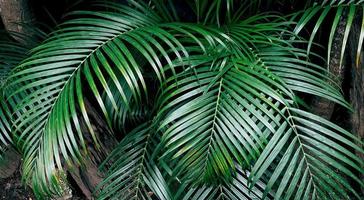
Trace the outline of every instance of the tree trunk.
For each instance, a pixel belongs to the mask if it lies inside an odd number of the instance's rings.
[[[31,15],[27,4],[27,0],[0,0],[0,14],[6,31],[7,31],[16,39],[20,42],[25,42],[20,38],[15,35],[10,33],[16,33],[25,34],[22,24],[31,23]],[[6,165],[0,165],[0,178],[6,178],[11,176],[15,172],[19,165],[21,156],[12,148],[5,152],[5,157],[9,159],[9,162],[6,162]]]
[[[356,134],[358,138],[362,141],[364,140],[364,61],[364,55],[362,49],[360,56],[359,63],[356,63],[359,39],[359,35],[361,30],[361,19],[356,19],[353,24],[347,47],[346,55],[344,58],[343,66],[340,66],[340,62],[342,43],[347,21],[344,17],[340,22],[337,28],[332,47],[329,71],[333,76],[334,80],[341,86],[345,94],[349,94],[349,100],[353,108],[353,113],[348,114],[349,120],[341,115],[340,120],[344,120],[341,125],[351,129],[352,133]],[[332,102],[323,98],[315,97],[312,102],[312,111],[316,114],[329,120],[333,117],[335,103]],[[364,187],[357,188],[364,197]],[[356,153],[359,157],[364,160],[364,154],[357,152]],[[364,179],[364,174],[359,175],[363,181]],[[364,148],[362,144],[357,144],[363,148]],[[349,73],[345,73],[345,71],[349,71]],[[364,166],[360,167],[364,169]],[[343,82],[345,78],[345,83]]]
[[[72,187],[77,187],[88,200],[93,199],[92,195],[95,190],[96,186],[103,180],[104,174],[98,170],[98,164],[100,164],[112,150],[117,143],[116,139],[115,139],[105,121],[100,115],[90,102],[86,100],[85,102],[90,119],[92,123],[93,130],[98,137],[102,141],[100,149],[95,149],[92,140],[87,133],[88,130],[85,124],[81,120],[81,127],[84,133],[85,137],[86,144],[89,152],[88,157],[83,165],[78,167],[74,169],[69,170],[69,173],[76,184]]]
[[[21,157],[19,153],[17,153],[17,151],[12,148],[9,148],[4,154],[4,161],[0,162],[0,178],[3,179],[9,178],[11,176],[15,173],[19,166]]]
[[[341,50],[346,26],[346,18],[343,18],[339,23],[337,29],[334,39],[331,52],[330,51],[329,72],[334,77],[330,77],[339,85],[342,86],[343,79],[344,73],[344,67],[340,65]],[[324,118],[328,120],[330,120],[334,111],[335,103],[330,100],[324,98],[318,97],[314,97],[312,101],[311,106],[313,113]]]
[[[348,47],[349,51],[348,58],[350,58],[351,70],[351,75],[350,100],[354,111],[351,116],[351,120],[350,120],[352,132],[357,135],[357,136],[362,142],[364,139],[364,61],[364,54],[362,50],[359,59],[359,63],[356,63],[357,55],[358,44],[358,40],[361,29],[361,20],[357,19],[354,23]],[[364,160],[364,154],[357,152],[358,156]],[[364,196],[364,189],[362,186],[361,189],[362,196]],[[364,180],[364,174],[361,174],[361,179]],[[363,149],[364,146],[359,144]],[[364,168],[364,165],[360,167]]]
[[[24,25],[31,25],[31,24],[33,20],[32,14],[29,8],[28,1],[29,0],[0,0],[0,12],[2,20],[6,30],[17,40],[20,42],[24,42],[20,37],[13,33],[16,33],[25,34],[24,27]]]

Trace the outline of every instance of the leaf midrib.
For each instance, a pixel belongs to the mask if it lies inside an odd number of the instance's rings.
[[[221,96],[222,86],[223,78],[221,78],[221,80],[219,82],[219,88],[217,98],[214,114],[214,117],[212,122],[212,126],[210,130],[211,130],[210,139],[208,144],[207,155],[205,158],[205,160],[204,165],[202,169],[205,170],[207,166],[207,162],[208,162],[211,151],[212,146],[211,145],[212,141],[213,143],[213,137],[215,132],[216,134],[215,128],[217,115],[218,115],[219,108]]]
[[[143,149],[142,158],[138,167],[139,168],[137,172],[135,173],[138,173],[137,178],[137,183],[135,187],[137,189],[136,193],[134,197],[137,198],[138,198],[138,190],[140,189],[139,186],[141,182],[142,172],[144,169],[144,165],[145,155],[147,151],[147,148],[150,143],[151,138],[151,134],[149,133],[147,136],[144,148]]]
[[[39,140],[42,140],[43,136],[44,138],[44,133],[47,126],[49,122],[51,115],[51,114],[56,106],[55,106],[58,102],[59,98],[64,91],[64,89],[70,82],[70,81],[74,76],[76,72],[78,72],[81,67],[92,55],[106,44],[111,41],[114,40],[124,34],[128,32],[134,31],[135,30],[139,28],[136,28],[125,32],[121,32],[113,37],[105,41],[98,46],[93,50],[86,56],[69,76],[69,77],[65,82],[60,91],[54,99],[52,104],[51,109],[48,113],[48,115],[46,119],[46,122],[41,132],[42,132],[41,136]],[[40,147],[43,143],[39,143],[39,144],[36,150],[38,155]],[[37,156],[37,157],[38,158],[40,156]],[[33,169],[35,167],[34,165]]]
[[[288,121],[291,121],[292,125],[293,132],[294,132],[297,138],[299,145],[300,151],[302,152],[304,161],[305,161],[310,177],[310,180],[308,181],[312,181],[314,189],[314,193],[318,199],[317,192],[315,192],[315,191],[317,187],[315,182],[313,178],[313,173],[311,172],[310,165],[307,158],[306,159],[306,154],[304,149],[303,144],[301,140],[300,135],[297,130],[296,128],[297,126],[292,118],[293,115],[290,112],[288,108],[287,111],[290,116],[290,120]]]

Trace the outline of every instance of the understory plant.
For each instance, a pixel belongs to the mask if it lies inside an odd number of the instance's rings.
[[[83,165],[91,156],[90,147],[103,152],[106,137],[119,139],[119,143],[99,166],[107,174],[94,193],[97,199],[310,199],[361,199],[359,188],[364,186],[360,176],[364,172],[363,161],[357,154],[363,153],[362,142],[352,133],[313,113],[307,99],[313,96],[324,98],[350,110],[351,106],[347,103],[335,78],[328,71],[331,50],[339,22],[344,19],[346,23],[342,41],[341,66],[353,22],[358,16],[364,23],[363,0],[337,1],[266,1],[204,0],[186,1],[152,0],[128,0],[127,3],[94,2],[89,10],[70,12],[64,23],[32,49],[10,42],[3,42],[1,47],[0,76],[0,132],[1,150],[12,145],[22,154],[22,175],[25,183],[30,184],[39,199],[62,195],[61,183],[68,169]],[[103,117],[112,134],[96,134],[88,105],[95,107]],[[315,43],[316,35],[324,24],[329,24],[329,41],[320,45]],[[358,40],[358,64],[364,37],[363,25]],[[280,11],[272,9],[286,4],[296,6],[293,10]],[[309,34],[301,34],[308,30]]]

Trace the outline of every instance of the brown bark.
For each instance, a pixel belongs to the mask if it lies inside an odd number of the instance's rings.
[[[342,43],[344,35],[346,24],[346,19],[344,18],[339,22],[336,33],[334,39],[331,52],[330,58],[329,73],[334,77],[332,77],[338,85],[342,85],[344,70],[343,66],[340,66],[340,62]],[[330,120],[334,110],[335,103],[327,99],[319,97],[314,97],[311,104],[312,110],[312,112],[326,119]]]
[[[364,71],[363,62],[360,62],[360,67],[354,70],[352,83],[353,83],[351,90],[351,101],[353,106],[354,112],[352,115],[351,119],[352,131],[353,133],[358,134],[357,135],[361,141],[364,141]],[[360,159],[364,160],[364,154],[357,152],[357,154],[362,158]],[[364,187],[360,190],[362,191],[362,195],[364,196]],[[362,174],[360,179],[364,180],[364,174]],[[361,56],[363,60],[363,53]],[[361,147],[364,148],[363,144]],[[361,167],[364,168],[364,165]]]
[[[4,179],[7,178],[8,178],[13,175],[19,166],[21,157],[13,148],[9,148],[4,154],[4,161],[0,162],[0,178]]]
[[[0,0],[0,15],[6,30],[11,34],[13,32],[24,34],[25,33],[22,24],[30,23],[31,19],[31,15],[27,4],[27,0]],[[0,178],[6,178],[11,176],[15,172],[19,165],[21,156],[12,148],[5,153],[5,157],[9,158],[9,162],[5,165],[0,165]],[[23,42],[19,37],[13,35],[18,41]]]
[[[25,33],[23,25],[27,24],[31,24],[32,20],[32,15],[30,9],[29,10],[28,0],[0,0],[0,12],[2,20],[6,30],[11,34],[12,33]],[[23,43],[22,39],[17,36],[13,34],[12,34],[14,38]]]
[[[351,70],[352,72],[350,94],[350,100],[352,104],[354,111],[351,116],[351,128],[353,133],[357,135],[358,138],[362,141],[364,141],[364,61],[364,54],[361,50],[360,59],[358,65],[356,63],[357,52],[358,44],[358,40],[361,28],[361,20],[356,20],[353,25],[352,34],[350,38],[348,49],[350,54],[349,55],[351,62]],[[357,152],[357,155],[364,160],[364,154]],[[364,197],[364,189],[362,186],[361,191]],[[364,174],[361,174],[361,179],[364,180]],[[361,146],[363,149],[364,147],[362,144]],[[364,168],[364,165],[360,167]]]
[[[103,175],[98,169],[98,168],[95,163],[92,162],[88,160],[84,163],[84,167],[80,167],[74,170],[70,170],[70,174],[73,180],[76,182],[77,186],[85,197],[87,199],[93,199],[92,195],[97,185],[102,181],[104,176]]]
[[[69,170],[69,172],[72,178],[76,183],[78,188],[83,194],[87,199],[93,199],[92,195],[95,191],[96,186],[103,180],[104,174],[98,170],[98,164],[102,162],[111,151],[117,142],[112,135],[110,130],[105,121],[100,115],[98,111],[94,108],[90,102],[85,101],[86,106],[92,125],[93,129],[95,133],[102,142],[100,142],[101,146],[100,149],[96,149],[89,134],[88,135],[88,130],[85,124],[81,122],[81,127],[83,131],[86,138],[87,146],[89,154],[84,157],[88,157],[85,161],[82,166]]]

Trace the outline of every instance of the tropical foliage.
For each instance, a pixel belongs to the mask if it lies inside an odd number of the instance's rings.
[[[22,171],[25,182],[30,184],[39,198],[43,198],[61,193],[60,174],[72,166],[82,165],[89,154],[87,139],[91,138],[92,144],[101,151],[102,139],[95,132],[85,102],[89,101],[99,109],[114,134],[123,137],[119,144],[99,168],[108,174],[95,192],[98,199],[323,199],[361,199],[360,195],[352,185],[364,186],[358,175],[364,173],[363,162],[354,152],[364,152],[359,146],[362,142],[352,134],[329,121],[313,114],[305,101],[305,97],[316,96],[330,100],[351,110],[336,83],[322,63],[330,60],[331,47],[338,24],[342,19],[346,20],[341,56],[343,57],[354,19],[363,16],[364,5],[362,0],[340,1],[268,1],[202,0],[190,1],[185,5],[166,0],[139,1],[129,0],[127,5],[106,2],[95,2],[91,11],[76,11],[69,14],[67,21],[62,24],[40,44],[30,50],[20,45],[7,42],[2,45],[0,69],[1,78],[0,140],[4,147],[11,144],[20,151],[23,157]],[[324,22],[331,25],[326,57],[315,51],[315,37]],[[269,8],[281,3],[300,6],[289,13],[278,14]],[[358,42],[358,56],[362,49],[364,30],[363,25]],[[313,25],[309,38],[300,32],[308,28]],[[85,123],[87,132],[80,125]]]

